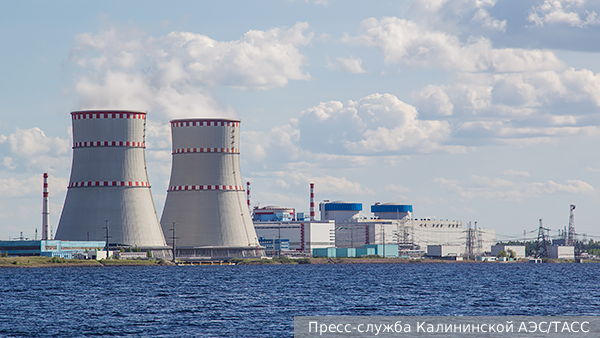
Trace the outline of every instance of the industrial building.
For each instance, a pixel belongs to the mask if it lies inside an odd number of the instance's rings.
[[[491,256],[496,256],[502,251],[506,252],[508,256],[510,250],[511,251],[515,252],[517,260],[518,259],[527,257],[526,256],[526,249],[524,245],[509,245],[499,244],[491,247]]]
[[[350,258],[370,256],[378,256],[390,258],[394,258],[399,257],[399,253],[398,246],[394,244],[381,245],[369,244],[365,244],[358,248],[317,248],[313,249],[313,257],[325,257],[330,258],[339,257]]]
[[[89,110],[72,112],[73,156],[69,186],[56,234],[55,239],[66,241],[105,241],[108,236],[111,246],[136,246],[145,250],[151,250],[154,257],[169,258],[172,253],[167,246],[159,223],[151,193],[146,169],[145,148],[146,113],[141,111],[118,110]]]
[[[401,250],[407,253],[415,250],[424,252],[429,245],[459,246],[462,252],[466,253],[472,250],[472,254],[481,254],[491,251],[491,246],[495,244],[495,229],[478,229],[464,228],[461,221],[442,220],[427,218],[410,218],[413,209],[412,205],[405,205],[393,203],[377,204],[371,205],[371,211],[377,217],[368,219],[352,216],[348,218],[349,212],[345,211],[344,217],[339,217],[335,210],[324,215],[333,219],[346,219],[340,222],[336,222],[336,248],[343,248],[359,247],[363,244],[397,244]],[[321,210],[329,208],[325,201],[321,206]],[[357,215],[359,207],[354,208]]]
[[[547,248],[548,258],[563,259],[571,260],[575,259],[575,251],[573,246],[548,246]]]
[[[437,257],[441,258],[450,257],[456,257],[464,255],[464,248],[460,246],[436,245],[427,245],[427,256],[432,257]]]
[[[324,201],[319,204],[320,216],[320,220],[333,220],[337,224],[348,222],[355,221],[359,218],[359,214],[362,209],[362,203],[352,203],[340,201],[332,202]]]
[[[226,259],[237,257],[260,257],[263,253],[258,240],[246,202],[239,161],[240,151],[240,121],[233,119],[179,119],[171,121],[172,139],[172,165],[169,187],[161,220],[161,224],[164,235],[176,248],[176,258],[185,260]]]
[[[98,241],[72,241],[50,240],[18,240],[16,241],[0,241],[0,252],[9,254],[7,256],[34,256],[57,257],[68,259],[73,259],[76,254],[104,248],[106,242]]]
[[[254,225],[257,235],[262,240],[282,240],[282,249],[284,241],[288,241],[288,250],[287,254],[310,255],[315,248],[334,248],[335,244],[335,221],[293,221],[291,222],[255,222]]]
[[[294,208],[290,208],[278,206],[266,206],[264,207],[257,207],[253,209],[252,216],[253,221],[258,222],[283,221],[296,221],[296,213]]]

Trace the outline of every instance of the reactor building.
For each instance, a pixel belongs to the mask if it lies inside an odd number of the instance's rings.
[[[189,260],[216,259],[226,259],[236,257],[260,257],[264,252],[260,246],[247,205],[239,162],[240,150],[240,119],[179,119],[171,121],[172,139],[172,168],[169,186],[161,220],[162,229],[166,238],[175,244],[177,258]]]
[[[117,110],[72,111],[73,155],[69,186],[56,234],[54,239],[74,241],[108,241],[111,245],[135,247],[151,251],[154,257],[170,258],[170,251],[166,244],[158,219],[151,193],[146,169],[145,148],[146,113],[141,111]]]
[[[375,217],[371,218],[360,218],[346,211],[338,210],[352,208],[357,215],[362,206],[358,207],[355,203],[343,203],[342,207],[339,202],[324,202],[320,204],[321,210],[336,210],[332,212],[321,214],[327,217],[323,220],[336,220],[335,244],[336,248],[355,248],[363,244],[391,244],[398,245],[399,252],[412,253],[425,253],[428,246],[452,246],[459,247],[461,252],[467,254],[481,254],[491,251],[491,246],[495,245],[495,229],[463,227],[463,221],[449,220],[443,220],[432,218],[412,218],[413,206],[396,203],[376,203],[370,207]]]

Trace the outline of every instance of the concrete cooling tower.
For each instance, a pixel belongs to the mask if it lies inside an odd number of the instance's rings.
[[[151,193],[146,169],[145,152],[145,139],[146,113],[138,111],[114,111],[80,111],[72,112],[73,152],[72,168],[69,186],[55,239],[85,241],[106,241],[106,226],[108,225],[109,244],[120,246],[134,246],[151,251],[155,257],[168,258],[170,254],[160,227]]]
[[[176,236],[177,257],[190,260],[241,257],[255,257],[261,254],[259,244],[247,205],[239,163],[239,151],[240,121],[231,119],[182,119],[171,121],[172,135],[172,167],[171,178],[161,221],[162,228],[167,239],[171,238],[175,226]]]

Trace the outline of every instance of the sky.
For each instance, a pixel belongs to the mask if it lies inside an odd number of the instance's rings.
[[[241,165],[243,180],[251,182],[252,205],[283,205],[308,212],[309,183],[314,181],[316,200],[360,202],[368,218],[371,204],[391,202],[413,205],[413,216],[477,222],[479,227],[496,229],[498,240],[535,238],[540,218],[553,236],[569,224],[569,204],[575,204],[576,233],[600,239],[596,210],[600,203],[600,73],[600,2],[588,0],[408,0],[404,1],[300,0],[247,1],[2,1],[0,9],[0,239],[33,236],[41,228],[42,172],[50,173],[50,225],[56,230],[69,181],[71,161],[71,111],[85,109],[130,109],[147,111],[147,166],[157,213],[161,216],[169,180],[171,160],[170,119],[188,117],[228,117],[241,119]]]

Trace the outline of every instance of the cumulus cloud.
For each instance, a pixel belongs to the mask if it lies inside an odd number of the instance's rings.
[[[440,67],[450,70],[466,72],[517,72],[543,70],[560,70],[566,67],[551,51],[510,48],[494,49],[490,40],[483,38],[474,38],[463,44],[457,36],[440,31],[432,30],[415,22],[395,17],[385,17],[380,20],[373,18],[366,19],[360,24],[359,35],[354,37],[346,36],[343,41],[351,42],[379,49],[387,64],[400,63],[413,66]]]
[[[446,144],[451,137],[451,129],[448,122],[435,120],[420,120],[416,108],[403,102],[392,94],[371,94],[356,101],[350,100],[344,103],[337,101],[322,102],[301,112],[297,118],[292,118],[288,124],[277,126],[266,132],[256,131],[242,132],[243,151],[251,159],[246,167],[254,172],[284,170],[290,170],[328,168],[347,168],[364,166],[376,161],[392,166],[407,159],[409,155],[436,152],[456,153],[465,151],[465,147]]]
[[[590,112],[600,107],[600,76],[586,69],[578,70],[568,68],[562,71],[537,71],[517,73],[475,74],[464,73],[456,75],[454,83],[446,85],[428,85],[416,95],[415,105],[426,118],[447,117],[452,123],[455,137],[474,139],[529,139],[581,135],[594,135],[600,132],[596,123],[588,118]]]
[[[408,13],[413,15],[414,19],[426,25],[439,28],[444,27],[444,30],[453,29],[464,27],[476,26],[475,28],[481,27],[487,30],[493,31],[506,32],[507,20],[500,20],[490,15],[488,9],[493,8],[497,1],[495,0],[416,0],[411,3]]]
[[[41,197],[43,179],[41,174],[30,177],[30,178],[21,180],[13,178],[5,179],[0,179],[0,198],[9,198],[32,197]],[[64,193],[68,184],[68,180],[67,179],[50,175],[48,180],[50,196]]]
[[[433,182],[449,192],[457,194],[462,201],[481,198],[489,200],[509,202],[520,202],[524,199],[529,198],[538,198],[544,195],[560,193],[583,194],[591,194],[595,192],[594,187],[584,181],[578,180],[568,180],[563,184],[550,180],[544,183],[538,182],[530,182],[526,183],[520,182],[516,183],[505,179],[484,177],[474,175],[467,180],[463,181],[440,178],[433,179]]]
[[[355,58],[351,57],[347,59],[341,58],[336,58],[336,63],[329,63],[327,66],[328,69],[338,71],[346,72],[355,74],[362,73],[367,73],[362,67],[362,58]]]
[[[449,137],[450,131],[448,123],[443,121],[423,121],[419,119],[417,111],[414,107],[403,102],[393,95],[389,94],[373,94],[356,101],[349,101],[345,103],[337,101],[323,102],[302,112],[297,120],[292,121],[292,126],[301,130],[298,143],[305,148],[317,153],[321,152],[363,154],[383,152],[424,153],[449,150],[442,144]]]
[[[7,137],[13,153],[23,156],[29,156],[38,155],[44,153],[49,153],[55,155],[67,153],[70,149],[68,140],[57,137],[47,137],[43,131],[39,128],[36,127],[24,130],[17,128],[16,132]]]
[[[506,31],[506,20],[501,21],[491,17],[488,11],[480,7],[475,13],[471,21],[479,24],[483,27],[487,29],[499,31],[504,32]]]
[[[545,0],[543,4],[531,8],[528,17],[528,21],[538,26],[541,26],[553,24],[565,24],[570,26],[583,28],[592,25],[597,25],[600,23],[600,19],[595,11],[590,11],[586,9],[586,0]]]
[[[49,137],[39,128],[35,127],[30,129],[16,129],[15,133],[8,136],[1,135],[0,139],[5,141],[0,142],[0,156],[2,156],[2,164],[4,168],[10,171],[18,170],[39,170],[51,172],[69,167],[70,149],[70,140],[57,137]]]
[[[304,58],[298,48],[307,44],[312,40],[314,34],[305,32],[309,27],[307,23],[296,23],[292,28],[272,28],[265,31],[251,30],[238,40],[230,41],[218,41],[204,35],[190,32],[173,32],[165,36],[147,38],[135,30],[127,34],[115,28],[95,34],[87,33],[76,36],[69,61],[78,67],[79,75],[75,88],[81,99],[81,109],[103,108],[138,109],[157,111],[169,117],[215,117],[236,115],[231,107],[223,107],[210,95],[209,88],[216,86],[227,86],[232,88],[261,90],[286,86],[290,80],[309,80],[312,76],[303,70]]]

